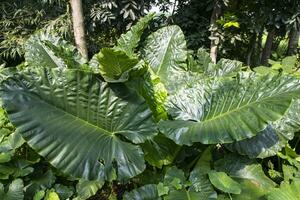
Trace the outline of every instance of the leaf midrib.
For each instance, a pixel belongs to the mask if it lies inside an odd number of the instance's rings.
[[[277,94],[277,95],[265,97],[265,98],[260,99],[260,101],[253,101],[250,103],[236,108],[227,112],[223,113],[222,113],[219,115],[203,121],[199,121],[200,123],[204,123],[215,120],[219,118],[221,118],[232,113],[237,112],[240,110],[244,109],[245,107],[249,107],[253,105],[258,104],[269,99],[277,97],[280,95],[287,93],[293,93],[289,91],[290,92],[285,92]],[[290,101],[292,100],[291,98]],[[298,88],[297,90],[299,90]],[[291,102],[290,103],[291,105]]]
[[[53,109],[55,109],[61,112],[74,118],[76,119],[73,121],[77,120],[82,121],[84,124],[88,124],[90,126],[95,127],[93,128],[98,129],[105,134],[111,137],[113,137],[114,136],[116,132],[111,132],[103,128],[93,124],[73,114],[68,112],[61,108],[54,105],[43,99],[38,95],[38,96],[33,95],[30,91],[26,92],[23,89],[21,92],[26,95],[31,96],[32,101],[34,101],[35,98],[36,100],[37,101],[47,105]]]

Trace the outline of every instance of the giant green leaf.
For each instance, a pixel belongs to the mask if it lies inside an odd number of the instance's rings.
[[[79,68],[87,62],[81,55],[78,51],[74,46],[59,38],[48,34],[38,33],[30,37],[26,43],[25,48],[25,61],[32,67],[38,67],[45,66],[54,68],[58,67],[62,68],[66,67],[71,68]]]
[[[121,50],[125,52],[128,56],[133,57],[135,56],[135,50],[137,47],[140,41],[142,35],[144,31],[147,27],[150,21],[155,17],[155,13],[149,13],[149,14],[142,18],[133,26],[131,28],[127,33],[121,35],[117,42],[117,44],[116,48]]]
[[[289,107],[293,98],[299,96],[300,92],[300,80],[287,76],[260,76],[250,73],[245,73],[240,75],[237,79],[227,78],[219,78],[208,80],[200,80],[191,87],[186,87],[181,89],[174,95],[170,96],[167,104],[169,112],[175,120],[171,121],[160,121],[159,128],[161,132],[179,144],[186,144],[190,145],[194,142],[201,142],[206,144],[221,143],[229,143],[234,141],[238,141],[255,136],[260,131],[266,128],[268,124],[281,118]]]
[[[76,177],[82,177],[88,180],[101,179],[114,180],[116,173],[119,179],[130,178],[142,172],[145,167],[142,149],[137,144],[151,138],[156,132],[156,127],[152,119],[151,113],[142,99],[123,85],[119,84],[111,85],[100,80],[92,74],[77,70],[53,68],[38,68],[17,74],[3,82],[1,86],[1,96],[10,119],[20,132],[29,145],[48,160],[51,164],[64,172]]]
[[[255,137],[230,144],[226,145],[226,147],[233,151],[237,151],[240,155],[246,155],[252,158],[258,157],[259,158],[263,158],[275,155],[286,145],[289,140],[293,139],[294,133],[300,129],[300,100],[297,99],[293,101],[290,107],[283,117],[277,121],[273,122],[265,129],[259,133]]]
[[[177,79],[181,77],[183,73],[187,70],[186,59],[187,61],[187,56],[186,43],[183,32],[181,30],[178,26],[172,25],[174,26],[168,26],[160,29],[148,36],[145,43],[141,49],[141,56],[149,63],[153,70],[160,78],[163,84],[170,90],[174,89],[174,84],[176,84]]]
[[[298,181],[299,182],[294,182],[290,184],[283,182],[280,186],[280,188],[274,188],[268,195],[268,200],[299,200],[300,198],[300,182]]]
[[[4,187],[2,183],[0,183],[0,199],[3,200],[23,200],[24,196],[23,191],[23,183],[22,179],[17,179],[13,181],[12,182],[9,186],[8,191],[4,191]]]

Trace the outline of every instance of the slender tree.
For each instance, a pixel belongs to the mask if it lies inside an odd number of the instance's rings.
[[[210,56],[213,62],[216,63],[217,58],[217,54],[218,46],[220,40],[218,32],[217,23],[217,21],[220,17],[222,12],[222,8],[221,3],[219,0],[216,0],[215,3],[212,13],[210,22],[211,24],[210,31],[211,29],[211,33],[210,40],[211,38],[210,52]]]
[[[272,46],[275,35],[275,28],[272,28],[268,33],[265,45],[262,52],[261,63],[261,64],[266,65],[268,64],[268,59],[270,58],[272,50]]]
[[[80,0],[70,0],[70,3],[72,11],[72,18],[74,34],[75,42],[78,49],[82,55],[83,56],[86,58],[88,57],[88,53],[86,44],[85,35],[84,21],[83,14],[82,5],[82,1]]]
[[[298,30],[295,28],[294,28],[290,30],[289,37],[289,41],[288,46],[287,55],[291,55],[295,54],[298,46],[299,38],[300,34],[300,30]]]

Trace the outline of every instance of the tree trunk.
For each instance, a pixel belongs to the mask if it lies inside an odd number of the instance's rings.
[[[261,64],[266,65],[268,65],[268,59],[270,58],[272,49],[272,45],[275,34],[275,30],[273,27],[273,29],[269,31],[267,37],[266,41],[262,54],[261,60]]]
[[[210,29],[211,33],[210,38],[211,42],[210,51],[210,56],[214,64],[215,62],[216,64],[217,56],[218,45],[220,41],[219,35],[217,29],[217,25],[216,21],[220,18],[222,10],[221,3],[220,4],[219,0],[216,0],[215,3],[211,17],[211,21],[210,22],[211,26]]]
[[[297,49],[299,40],[300,32],[300,30],[296,30],[294,27],[293,30],[292,28],[289,34],[289,39],[288,46],[287,55],[291,55],[296,54]]]
[[[252,56],[255,51],[256,47],[256,42],[257,34],[255,33],[254,32],[250,40],[249,48],[247,58],[246,64],[249,66],[252,66],[252,57],[254,56]]]
[[[72,18],[74,34],[75,42],[77,47],[79,51],[82,55],[83,57],[88,58],[88,53],[86,44],[85,35],[84,21],[82,7],[82,1],[80,0],[70,0],[70,3],[72,11]]]

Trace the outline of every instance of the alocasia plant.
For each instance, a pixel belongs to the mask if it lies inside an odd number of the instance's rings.
[[[297,192],[298,182],[282,184],[280,188],[278,183],[267,176],[259,163],[254,158],[266,158],[277,154],[292,164],[298,162],[295,155],[289,157],[278,153],[294,136],[294,132],[300,129],[299,115],[300,79],[292,74],[284,74],[266,75],[253,72],[243,66],[241,62],[225,59],[213,64],[205,51],[201,49],[195,54],[191,54],[187,51],[183,31],[176,25],[163,27],[151,33],[147,25],[156,18],[155,14],[150,14],[141,20],[119,39],[116,46],[112,48],[104,48],[89,61],[83,59],[74,47],[61,39],[39,33],[29,39],[26,46],[25,64],[21,67],[1,73],[0,96],[10,121],[17,129],[14,145],[18,148],[24,142],[54,167],[61,172],[79,180],[76,192],[64,185],[54,185],[53,174],[47,190],[34,184],[25,187],[27,196],[34,191],[36,198],[48,198],[51,194],[66,198],[86,199],[95,194],[106,183],[110,184],[114,181],[136,185],[136,190],[125,192],[124,199],[226,199],[245,199],[272,198],[277,195],[293,194]],[[0,153],[0,162],[9,162],[13,149]],[[11,191],[2,189],[2,194],[6,199],[12,196]],[[16,179],[9,184],[22,187],[22,180]],[[9,168],[1,168],[11,172],[4,178],[11,179],[15,173]],[[22,175],[26,176],[33,170],[29,167]],[[7,135],[3,132],[1,138],[7,140]],[[14,194],[22,198],[23,192]],[[52,174],[51,170],[46,173]]]

